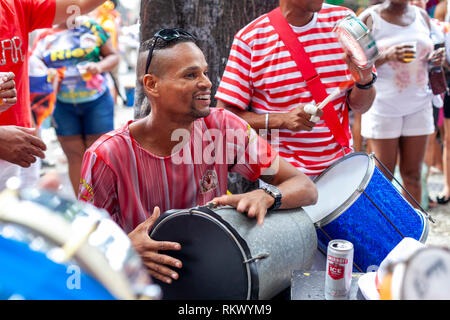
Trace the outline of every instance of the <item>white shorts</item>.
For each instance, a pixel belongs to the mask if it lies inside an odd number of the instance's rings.
[[[428,135],[434,132],[435,129],[433,119],[433,113],[431,105],[429,108],[426,108],[415,113],[398,117],[390,116],[392,117],[387,117],[374,114],[370,111],[362,115],[361,124],[361,134],[364,138],[371,139],[391,139],[398,138],[401,136],[417,136]]]

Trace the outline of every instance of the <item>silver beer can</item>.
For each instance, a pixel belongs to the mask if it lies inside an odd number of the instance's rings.
[[[339,21],[333,31],[335,32],[340,43],[344,47],[351,53],[351,57],[357,66],[363,69],[370,67],[380,56],[380,52],[372,34],[368,27],[358,18],[351,15],[349,15]]]
[[[325,299],[330,300],[345,300],[349,298],[351,284],[354,249],[352,243],[346,240],[339,240],[333,240],[329,242],[327,252],[327,260],[325,280]]]

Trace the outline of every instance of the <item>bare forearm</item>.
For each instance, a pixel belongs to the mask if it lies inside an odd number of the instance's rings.
[[[376,91],[374,86],[368,89],[360,89],[355,86],[351,91],[348,98],[348,102],[351,109],[356,113],[362,114],[369,110],[372,105],[376,95]]]
[[[120,58],[118,54],[112,54],[102,59],[98,64],[101,69],[102,72],[108,72],[114,69],[118,64],[120,60]]]
[[[305,176],[295,176],[288,179],[282,183],[277,186],[279,188],[282,195],[282,204],[280,208],[283,209],[296,208],[316,204],[318,196],[317,190],[314,184],[310,179]]]
[[[318,194],[317,190],[313,182],[303,173],[290,164],[284,159],[278,156],[272,164],[271,168],[264,172],[266,175],[261,176],[261,179],[267,183],[274,185],[279,188],[282,195],[282,205],[280,208],[285,209],[311,205],[317,202]],[[276,172],[275,174],[267,175],[268,172]]]
[[[246,121],[253,129],[257,130],[266,128],[266,114],[258,114],[254,112],[246,111],[241,110],[237,107],[222,101],[218,99],[217,107],[225,109],[237,115]],[[283,127],[283,116],[286,114],[280,113],[271,113],[268,117],[267,129],[279,129]]]

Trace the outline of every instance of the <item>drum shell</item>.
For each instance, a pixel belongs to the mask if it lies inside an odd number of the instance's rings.
[[[253,257],[261,253],[269,252],[270,256],[256,263],[259,279],[259,299],[269,299],[290,285],[291,276],[292,270],[308,270],[312,265],[317,247],[317,238],[314,226],[308,215],[302,210],[281,210],[268,214],[265,219],[263,226],[255,226],[255,220],[249,220],[246,216],[239,214],[233,209],[220,209],[215,212],[230,224],[245,239]]]
[[[238,213],[234,208],[228,207],[214,208],[212,216],[218,223],[222,223],[236,238],[235,245],[248,248],[248,254],[243,254],[238,258],[243,263],[261,254],[270,253],[266,258],[247,263],[251,276],[247,278],[249,292],[247,297],[231,297],[231,299],[270,299],[290,285],[292,270],[305,270],[311,267],[317,247],[317,237],[313,223],[306,213],[302,209],[288,210],[278,210],[267,214],[261,227],[256,224],[256,219],[249,219],[246,215]],[[180,210],[176,212],[167,212],[161,216],[150,233],[153,238],[160,223],[164,221],[164,216],[186,214],[190,210]],[[170,290],[176,290],[177,281],[163,289],[163,296]],[[216,297],[199,295],[195,298],[204,299],[222,299],[222,295]],[[172,241],[161,235],[157,235],[160,240]],[[188,299],[193,299],[186,291],[186,296],[179,298]],[[182,268],[189,268],[185,260]],[[216,254],[221,254],[221,249],[217,248]],[[190,211],[195,215],[198,208]],[[189,261],[198,259],[189,256]],[[202,257],[207,261],[210,257]],[[221,276],[219,271],[216,276]]]

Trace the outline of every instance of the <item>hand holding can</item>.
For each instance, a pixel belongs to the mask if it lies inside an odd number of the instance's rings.
[[[17,93],[14,79],[16,75],[12,72],[0,72],[0,113],[5,111],[15,104],[17,103]]]

